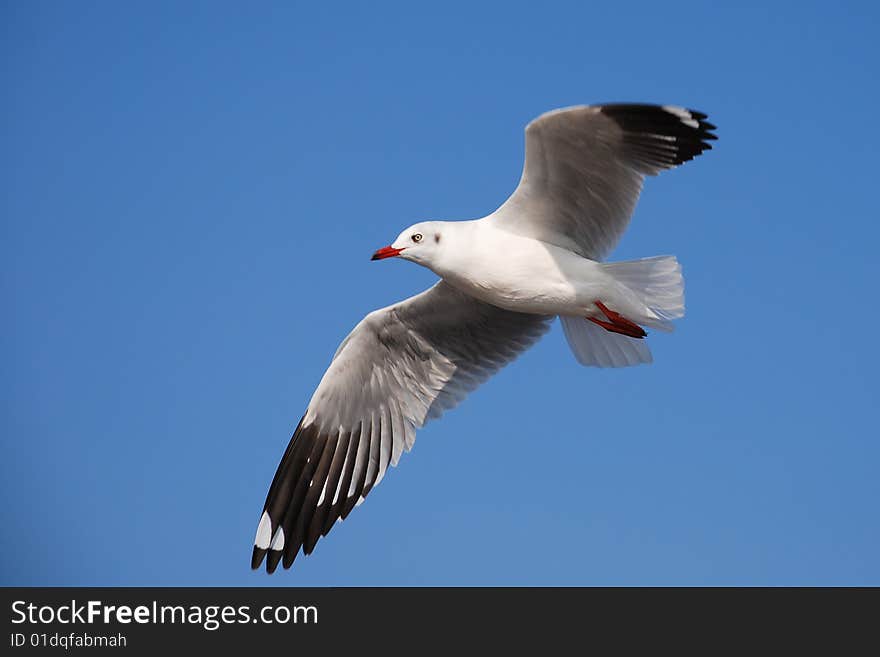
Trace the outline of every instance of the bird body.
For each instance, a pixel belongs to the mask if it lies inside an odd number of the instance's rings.
[[[526,154],[521,181],[512,195],[493,213],[477,221],[423,221],[404,230],[393,243],[376,251],[372,259],[402,258],[430,268],[442,279],[424,292],[368,314],[341,343],[319,383],[277,469],[258,524],[251,563],[257,569],[265,559],[268,572],[291,565],[300,551],[308,555],[338,521],[346,518],[414,444],[417,429],[459,403],[470,392],[536,342],[558,315],[570,348],[579,364],[602,367],[621,367],[652,362],[644,327],[671,331],[672,321],[684,315],[683,279],[678,261],[672,255],[619,262],[603,262],[627,227],[646,176],[671,168],[700,155],[715,137],[705,114],[675,106],[613,104],[565,108],[545,113],[526,126]]]
[[[597,299],[643,325],[662,321],[639,294],[617,279],[607,266],[566,249],[537,239],[516,234],[498,227],[492,215],[479,220],[452,222],[435,221],[416,224],[407,229],[391,246],[401,250],[399,257],[412,260],[427,267],[459,290],[492,305],[514,311],[542,315],[555,315],[581,317],[603,317],[602,311],[594,304]],[[407,253],[411,249],[407,244],[413,234],[427,235],[424,248],[428,252],[413,256]]]

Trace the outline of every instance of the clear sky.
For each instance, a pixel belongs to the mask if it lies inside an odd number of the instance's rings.
[[[3,2],[2,22],[2,214],[0,262],[3,307],[0,585],[880,584],[878,309],[877,119],[880,10],[876,3],[529,2],[357,3]],[[542,342],[418,437],[415,448],[354,513],[290,571],[250,572],[251,543],[269,483],[291,433],[339,342],[366,312],[423,290],[435,277],[410,262],[371,263],[370,254],[418,219],[472,219],[492,211],[513,190],[520,174],[524,124],[541,112],[564,105],[621,100],[680,104],[707,112],[719,129],[714,151],[648,182],[631,226],[612,260],[673,253],[685,266],[688,313],[673,335],[651,335],[655,364],[615,371],[581,368],[570,354],[558,323]]]

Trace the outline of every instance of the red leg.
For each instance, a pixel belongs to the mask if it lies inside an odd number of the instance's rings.
[[[605,321],[588,317],[587,319],[611,332],[617,333],[640,339],[645,337],[648,334],[639,325],[624,317],[618,313],[609,309],[600,301],[596,300],[595,304],[606,317],[609,321]]]

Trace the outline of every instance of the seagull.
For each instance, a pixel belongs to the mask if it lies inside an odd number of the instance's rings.
[[[290,567],[298,553],[310,554],[321,537],[359,505],[415,442],[416,430],[442,414],[537,341],[558,315],[575,360],[585,366],[620,367],[652,362],[645,328],[667,331],[684,315],[683,280],[679,263],[673,255],[610,263],[603,262],[628,226],[645,177],[675,167],[711,148],[714,127],[703,113],[678,106],[618,103],[557,109],[537,117],[525,128],[525,160],[521,180],[512,195],[491,215],[472,221],[425,221],[406,228],[391,244],[375,251],[372,260],[399,258],[427,267],[441,279],[419,295],[369,313],[340,344],[292,436],[269,489],[254,541],[252,568],[258,570],[265,558],[267,572]]]

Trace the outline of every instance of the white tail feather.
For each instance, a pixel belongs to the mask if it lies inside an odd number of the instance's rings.
[[[649,258],[611,263],[606,263],[601,266],[618,281],[631,290],[647,308],[651,314],[644,317],[629,317],[640,324],[667,331],[672,331],[671,320],[683,317],[685,312],[684,293],[684,281],[679,263],[674,256],[657,256]]]
[[[573,353],[579,363],[586,366],[609,367],[622,367],[653,362],[651,352],[645,340],[610,332],[582,317],[559,316],[561,321],[566,338]]]
[[[680,265],[674,256],[659,256],[644,259],[602,264],[603,269],[617,281],[627,288],[632,296],[628,303],[626,299],[618,300],[621,304],[627,304],[630,308],[620,307],[626,318],[639,324],[661,330],[672,331],[671,321],[684,316],[684,284]],[[582,317],[560,316],[566,338],[576,358],[581,365],[604,367],[622,367],[652,362],[651,352],[645,340],[611,332]]]

